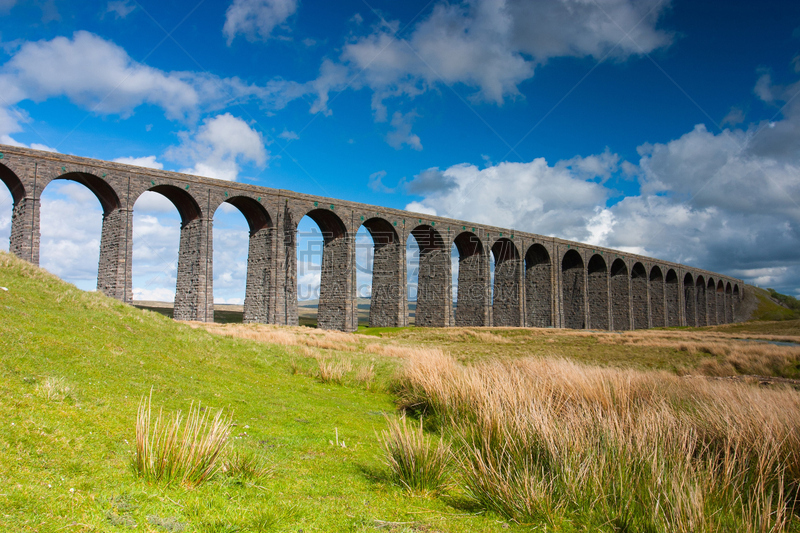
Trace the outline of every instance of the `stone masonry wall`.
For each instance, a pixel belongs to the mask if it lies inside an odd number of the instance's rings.
[[[319,303],[317,321],[319,328],[324,329],[348,331],[347,308],[348,301],[347,296],[350,283],[351,268],[349,239],[343,236],[326,240],[323,252],[321,270]]]
[[[540,256],[533,259],[532,264],[528,264],[525,277],[526,283],[526,293],[527,327],[553,327],[551,306],[552,300],[552,283],[551,279],[552,269],[549,258]]]
[[[495,266],[493,299],[492,312],[493,326],[521,326],[520,302],[519,297],[520,288],[518,282],[522,265],[520,260],[515,258],[502,260]]]
[[[613,272],[610,278],[612,310],[612,330],[617,331],[630,330],[629,283],[629,279],[627,273],[627,269],[624,268],[618,272]]]
[[[634,329],[646,329],[649,327],[648,318],[648,309],[647,278],[646,273],[643,268],[639,271],[635,266],[632,270],[631,287],[631,304]],[[637,266],[641,267],[641,263]]]
[[[276,301],[276,289],[273,277],[273,263],[272,242],[275,231],[273,228],[265,227],[251,234],[249,240],[246,287],[243,311],[243,323],[269,323],[275,311],[272,307]]]
[[[129,258],[128,245],[132,239],[132,210],[119,208],[104,214],[101,237],[97,283],[97,290],[113,298],[130,303],[132,299],[130,287],[129,269],[127,263]]]
[[[584,269],[581,263],[570,268],[562,269],[562,297],[564,313],[564,327],[575,329],[585,329],[584,292]]]
[[[455,326],[488,326],[486,309],[488,305],[486,294],[486,288],[488,284],[485,259],[482,253],[475,253],[468,256],[459,258],[457,305],[455,312]]]
[[[609,292],[608,273],[604,262],[598,269],[592,270],[592,263],[590,260],[590,268],[588,272],[588,284],[589,328],[605,330],[609,329]]]
[[[661,327],[666,326],[665,309],[665,287],[663,279],[659,273],[654,280],[651,274],[648,288],[650,297],[651,327]]]
[[[450,250],[430,248],[420,251],[419,264],[417,302],[415,317],[415,325],[422,327],[449,327],[450,319],[452,312],[452,300],[450,287],[451,283],[450,274]]]
[[[391,240],[383,239],[373,236],[374,246],[372,280],[372,288],[369,321],[371,327],[402,327],[406,310],[403,305],[404,301],[405,283],[401,278],[402,272],[402,265],[405,260],[405,247],[401,245],[397,236],[392,234]]]
[[[181,229],[174,314],[175,320],[188,320],[213,321],[213,302],[208,302],[208,277],[212,273],[207,271],[207,257],[208,247],[206,222],[202,219],[195,219],[185,224]]]

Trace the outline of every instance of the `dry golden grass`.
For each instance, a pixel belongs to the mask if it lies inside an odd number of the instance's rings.
[[[287,346],[302,346],[339,351],[357,351],[361,339],[355,335],[336,331],[322,330],[296,326],[278,326],[263,324],[226,324],[191,322],[186,323],[193,327],[201,327],[212,333],[235,338],[240,338],[262,342]]]
[[[395,479],[409,491],[440,493],[446,486],[448,479],[448,465],[450,457],[450,445],[446,443],[434,444],[430,436],[425,435],[421,418],[417,426],[408,424],[405,415],[399,419],[387,417],[387,429],[381,432],[381,443],[385,453],[385,461]]]
[[[462,488],[479,504],[516,520],[557,522],[560,516],[576,513],[589,522],[611,524],[622,530],[675,531],[784,531],[794,515],[791,511],[800,478],[800,393],[788,389],[768,390],[730,382],[711,382],[703,378],[682,378],[670,373],[600,368],[554,359],[492,360],[468,366],[440,353],[408,359],[398,386],[403,407],[435,417],[443,429],[457,436]]]
[[[327,383],[342,384],[345,375],[351,371],[352,371],[352,363],[348,360],[341,360],[333,361],[326,358],[318,359],[317,377],[321,383]]]

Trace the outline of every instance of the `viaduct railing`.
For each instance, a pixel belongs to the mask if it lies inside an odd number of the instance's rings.
[[[133,205],[146,190],[162,194],[174,204],[182,218],[174,315],[179,320],[213,321],[213,215],[219,206],[227,202],[239,209],[248,222],[250,231],[244,321],[297,325],[297,223],[306,214],[319,225],[324,239],[317,324],[322,328],[349,331],[357,329],[355,235],[362,225],[369,231],[374,243],[370,326],[404,326],[408,324],[406,241],[413,234],[419,246],[419,269],[415,323],[419,326],[524,326],[616,330],[685,325],[709,325],[732,322],[745,288],[741,280],[678,264],[604,248],[509,229],[304,194],[110,162],[0,145],[0,177],[14,197],[9,251],[32,263],[39,264],[41,192],[54,180],[64,179],[82,183],[96,195],[104,210],[97,287],[103,293],[126,302],[132,302]],[[453,243],[459,254],[457,305],[453,306],[450,256]],[[490,286],[490,252],[495,259],[494,286]]]

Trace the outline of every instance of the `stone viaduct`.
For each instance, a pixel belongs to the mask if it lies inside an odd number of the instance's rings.
[[[318,224],[324,237],[318,319],[321,328],[351,331],[357,328],[355,234],[364,225],[374,241],[372,292],[369,321],[371,326],[404,326],[408,324],[408,300],[406,282],[406,241],[413,234],[420,249],[416,317],[417,326],[522,326],[612,330],[628,330],[662,326],[709,325],[732,322],[744,290],[742,280],[673,263],[599,247],[514,230],[280,190],[84,158],[0,145],[0,177],[14,197],[9,251],[32,263],[39,264],[40,195],[52,180],[65,179],[81,183],[94,193],[104,209],[97,286],[104,294],[131,303],[132,232],[134,203],[146,190],[162,194],[174,204],[182,219],[174,313],[177,320],[213,321],[213,264],[212,222],[215,211],[224,201],[236,207],[246,218],[250,231],[244,321],[297,325],[296,235],[298,222],[306,214]],[[453,306],[450,258],[453,243],[459,254],[457,304]],[[494,287],[490,286],[490,253],[495,260]]]

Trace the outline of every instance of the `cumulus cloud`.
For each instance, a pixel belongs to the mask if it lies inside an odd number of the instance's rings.
[[[0,136],[20,131],[23,120],[12,107],[24,100],[39,102],[56,97],[66,97],[74,103],[99,115],[115,114],[128,118],[139,105],[149,104],[161,107],[170,120],[193,120],[202,112],[212,111],[234,103],[255,100],[269,108],[282,108],[290,101],[312,90],[300,84],[283,80],[273,80],[262,86],[247,84],[236,78],[221,78],[210,74],[184,71],[163,71],[133,60],[126,51],[112,42],[85,31],[77,31],[71,38],[61,36],[54,39],[23,43],[0,69],[0,91],[7,107],[0,116]]]
[[[273,31],[297,11],[298,0],[235,0],[226,10],[226,18],[223,28],[223,33],[227,39],[227,44],[230,46],[237,35],[241,34],[249,41],[266,40],[273,36]]]
[[[714,133],[701,124],[671,142],[640,145],[638,162],[620,161],[619,156],[607,150],[602,154],[549,163],[540,158],[528,163],[499,163],[483,169],[465,163],[442,170],[430,169],[423,172],[407,185],[407,191],[423,197],[406,208],[431,213],[570,239],[670,260],[740,277],[750,282],[800,295],[800,169],[800,105],[790,99],[800,88],[800,82],[782,87],[765,83],[760,79],[759,94],[781,110],[781,119]],[[605,185],[606,179],[620,173],[636,177],[641,191],[609,206],[612,191]]]
[[[108,2],[105,14],[109,14],[113,13],[118,20],[120,18],[124,19],[132,12],[136,9],[136,5],[132,4],[127,0],[113,0]]]
[[[151,156],[135,157],[120,157],[112,160],[115,162],[159,170],[163,169],[163,164],[157,161],[156,156],[152,155]]]
[[[240,164],[249,162],[259,166],[265,166],[269,157],[261,134],[252,128],[244,120],[227,113],[204,120],[197,132],[192,135],[186,133],[182,134],[182,144],[168,151],[167,157],[176,160],[193,161],[193,166],[180,170],[186,173],[227,180],[236,181],[240,168]]]
[[[419,136],[411,132],[414,119],[419,116],[416,112],[412,111],[404,115],[398,111],[394,113],[391,123],[392,130],[387,134],[386,139],[389,145],[399,150],[404,145],[418,151],[422,150],[422,145]]]

